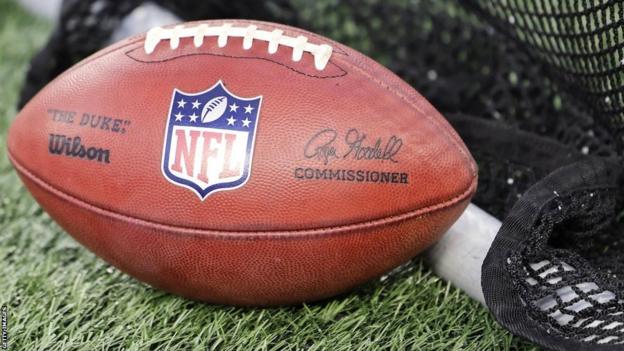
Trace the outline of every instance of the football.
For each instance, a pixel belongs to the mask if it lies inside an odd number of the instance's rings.
[[[45,87],[20,112],[11,126],[8,138],[8,155],[23,182],[45,211],[79,242],[118,269],[161,290],[212,303],[242,305],[282,305],[322,299],[351,290],[407,261],[436,241],[455,221],[468,204],[477,186],[477,168],[465,145],[440,113],[410,86],[381,65],[354,50],[316,34],[277,24],[246,20],[201,21],[153,30],[107,47],[69,69]]]
[[[227,107],[227,98],[224,96],[220,96],[212,99],[205,104],[202,110],[202,122],[205,123],[211,122],[219,118],[224,114]]]

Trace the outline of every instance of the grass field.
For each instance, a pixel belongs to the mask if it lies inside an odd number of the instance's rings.
[[[5,145],[7,129],[16,113],[14,106],[30,55],[45,41],[51,25],[26,14],[9,0],[0,0],[0,173],[0,302],[8,311],[9,350],[328,350],[534,350],[531,346],[512,336],[496,324],[484,308],[433,275],[418,259],[383,281],[374,282],[353,293],[320,303],[285,308],[265,309],[250,309],[216,306],[190,301],[155,290],[138,282],[109,266],[78,244],[49,218],[26,191],[8,162]]]

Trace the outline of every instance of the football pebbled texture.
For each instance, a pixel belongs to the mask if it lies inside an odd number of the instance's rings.
[[[440,114],[410,86],[382,66],[354,50],[310,32],[272,23],[242,20],[192,22],[127,39],[90,56],[51,82],[23,108],[11,127],[8,139],[8,155],[26,186],[43,208],[73,237],[108,262],[141,281],[176,294],[213,303],[241,305],[276,305],[318,300],[345,292],[404,263],[435,242],[453,223],[468,204],[477,186],[477,167],[462,141]]]

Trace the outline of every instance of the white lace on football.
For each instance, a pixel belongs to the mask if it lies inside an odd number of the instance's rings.
[[[308,42],[308,38],[304,36],[291,37],[284,35],[282,30],[276,29],[272,31],[258,30],[256,25],[250,25],[246,27],[236,27],[229,23],[226,23],[220,26],[210,26],[203,24],[192,27],[186,27],[179,25],[169,29],[158,27],[153,28],[148,32],[145,40],[144,49],[147,54],[151,54],[162,40],[169,40],[171,49],[177,49],[181,38],[188,38],[192,37],[195,47],[200,47],[203,43],[205,37],[212,36],[218,37],[217,41],[218,47],[224,47],[227,43],[229,37],[239,37],[243,38],[243,50],[249,50],[252,46],[254,40],[268,41],[268,54],[274,54],[280,45],[291,47],[293,49],[292,56],[293,61],[300,61],[305,51],[312,54],[314,58],[314,63],[317,70],[323,70],[327,65],[332,54],[332,47],[326,44],[317,45]]]

